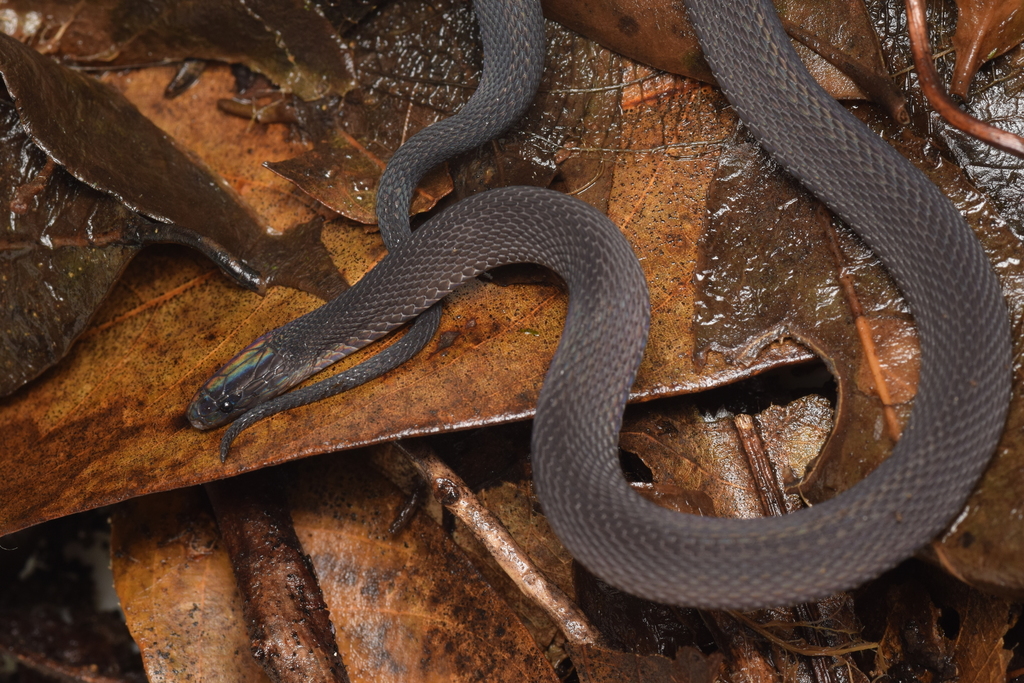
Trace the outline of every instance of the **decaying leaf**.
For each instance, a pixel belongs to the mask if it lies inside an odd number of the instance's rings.
[[[204,681],[270,681],[250,654],[249,640],[242,617],[242,601],[233,578],[230,560],[218,537],[216,523],[201,488],[139,499],[119,508],[112,520],[111,555],[116,587],[122,610],[143,658],[148,679],[154,683],[184,680],[202,673]]]
[[[270,281],[300,285],[325,297],[339,290],[338,278],[315,231],[293,229],[285,240],[272,237],[259,219],[221,178],[186,152],[112,88],[55,62],[0,34],[0,71],[8,90],[4,93],[5,193],[10,208],[3,249],[7,256],[2,281],[3,342],[1,394],[8,394],[61,359],[81,332],[139,244],[157,241],[174,241],[198,247],[246,286],[260,290]],[[301,253],[302,262],[294,263],[296,252]]]
[[[266,164],[267,168],[290,180],[316,200],[348,219],[367,225],[376,224],[375,203],[377,186],[387,160],[380,158],[353,137],[342,133],[335,136],[301,156],[279,162]],[[438,200],[452,191],[451,177],[443,166],[428,174],[421,183],[413,199],[411,214],[418,214],[429,210],[435,206]]]
[[[361,452],[307,461],[292,470],[291,503],[296,531],[318,574],[337,632],[338,645],[352,681],[479,681],[482,672],[492,681],[555,681],[551,668],[518,620],[433,522],[419,517],[395,537],[386,528],[402,503],[402,494],[360,462]],[[131,504],[115,519],[114,558],[118,589],[133,631],[141,646],[151,680],[181,680],[209,659],[204,669],[229,681],[241,665],[237,647],[248,657],[240,606],[226,554],[218,542],[211,518],[198,494],[185,491],[147,498]],[[183,654],[198,657],[186,669]],[[189,641],[188,653],[175,654]],[[144,589],[155,583],[159,590]]]
[[[1001,55],[1020,44],[1024,37],[1024,10],[1018,0],[957,0],[958,16],[956,31],[952,39],[953,47],[956,52],[956,65],[950,92],[967,101],[972,80],[981,64]]]
[[[823,3],[813,0],[779,5],[780,14],[796,43],[798,53],[816,80],[836,99],[863,99],[867,97],[886,107],[897,118],[904,119],[900,97],[890,83],[878,41],[862,0]],[[694,31],[688,20],[683,3],[660,0],[656,2],[639,2],[635,0],[605,0],[583,4],[569,0],[544,0],[545,15],[615,51],[648,65],[709,83],[716,82],[702,54]]]
[[[334,18],[346,25],[360,13],[354,7],[363,4],[362,13],[369,11],[368,3],[303,3],[298,0],[189,0],[185,2],[159,1],[140,3],[129,0],[89,0],[81,2],[22,0],[2,0],[3,30],[47,53],[78,63],[102,66],[133,66],[163,64],[187,58],[209,59],[242,64],[269,77],[275,84],[306,99],[348,92],[353,82],[346,50],[320,5],[325,4]]]
[[[787,177],[773,171],[774,167],[751,142],[740,141],[722,153],[717,181],[708,192],[709,214],[714,217],[703,235],[697,305],[699,354],[710,356],[719,352],[739,361],[755,357],[766,344],[785,337],[798,339],[821,355],[839,382],[836,427],[821,460],[826,463],[841,459],[857,464],[845,484],[829,483],[832,493],[847,487],[864,477],[890,450],[896,435],[886,427],[868,356],[853,324],[852,308],[839,279],[844,272],[853,275],[854,293],[876,340],[887,383],[901,421],[906,418],[916,382],[917,344],[910,317],[893,283],[874,258],[848,231],[841,231],[816,201]],[[865,456],[877,452],[876,461]]]

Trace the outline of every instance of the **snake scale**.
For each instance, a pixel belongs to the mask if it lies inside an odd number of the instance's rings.
[[[558,271],[568,285],[570,301],[564,332],[541,391],[531,440],[536,492],[552,527],[575,557],[601,578],[631,593],[658,601],[697,607],[743,609],[808,600],[857,585],[903,560],[939,533],[961,508],[992,454],[1004,423],[1010,392],[1011,336],[1001,290],[981,247],[955,208],[927,178],[829,97],[817,85],[798,60],[768,0],[687,0],[687,11],[721,87],[745,123],[774,157],[859,234],[891,273],[915,314],[921,345],[920,382],[911,417],[892,455],[864,480],[831,500],[783,517],[739,520],[682,515],[654,505],[631,490],[619,468],[617,441],[624,407],[646,340],[649,309],[644,275],[623,235],[599,212],[572,198],[541,188],[505,188],[474,195],[436,216],[405,240],[356,286],[325,306],[261,337],[212,378],[197,395],[189,414],[196,426],[227,421],[418,315],[466,280],[500,264],[530,261]],[[480,21],[507,0],[476,1]],[[496,57],[510,66],[525,56],[513,52]]]

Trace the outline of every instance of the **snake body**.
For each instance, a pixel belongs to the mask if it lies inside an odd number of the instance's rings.
[[[499,136],[521,117],[533,101],[542,76],[546,43],[541,9],[537,0],[474,0],[484,57],[479,83],[472,96],[457,113],[420,131],[399,148],[389,161],[378,186],[376,204],[378,227],[386,247],[391,251],[412,234],[409,219],[409,209],[415,189],[424,175],[437,165]],[[278,377],[276,396],[265,394],[264,400],[243,410],[241,404],[230,410],[190,410],[189,419],[197,428],[206,429],[218,426],[239,415],[221,440],[221,458],[225,460],[230,445],[240,432],[254,423],[277,413],[314,402],[357,387],[403,364],[417,353],[434,337],[441,320],[441,307],[437,306],[420,315],[401,339],[371,358],[330,378],[291,392],[281,394],[313,373],[295,373]],[[317,370],[330,364],[332,360],[321,362]],[[222,397],[221,407],[231,402]]]
[[[281,374],[309,375],[312,367],[358,348],[412,317],[482,270],[508,262],[532,261],[555,269],[568,283],[570,302],[564,332],[539,398],[532,439],[536,491],[549,522],[573,555],[601,578],[629,592],[658,601],[698,607],[743,609],[809,600],[859,584],[901,561],[938,534],[960,509],[990,458],[1004,423],[1010,391],[1010,329],[999,286],[977,240],[950,202],[917,170],[824,93],[802,67],[779,24],[770,0],[687,0],[688,11],[719,82],[744,121],[781,163],[858,232],[890,271],[914,312],[921,343],[920,382],[911,417],[891,457],[861,482],[831,500],[783,517],[739,520],[688,516],[655,506],[632,491],[619,470],[617,439],[626,399],[646,340],[648,305],[642,273],[626,242],[601,214],[573,199],[537,188],[508,188],[475,195],[433,218],[348,292],[325,306],[260,338],[198,393],[193,409],[214,412],[228,390],[243,402],[262,400],[261,390]]]

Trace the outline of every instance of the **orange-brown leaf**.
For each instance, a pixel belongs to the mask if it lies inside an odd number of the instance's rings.
[[[975,74],[982,64],[1003,54],[1024,41],[1024,9],[1019,0],[957,0],[958,16],[953,42],[956,58],[955,70],[950,91],[966,100]]]

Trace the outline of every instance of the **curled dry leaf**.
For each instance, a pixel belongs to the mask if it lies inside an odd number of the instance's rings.
[[[1007,52],[1021,43],[1024,38],[1024,13],[1018,0],[957,0],[958,16],[956,28],[952,41],[956,56],[956,64],[950,92],[967,101],[971,84],[978,69],[982,64]]]
[[[72,3],[55,0],[4,0],[5,20],[4,31],[66,61],[103,67],[157,65],[193,57],[242,64],[270,78],[275,84],[308,100],[332,93],[344,94],[354,85],[348,54],[334,27],[318,5],[297,0],[190,0],[183,2],[160,0],[140,3],[129,0],[94,0]],[[327,3],[333,18],[347,26],[352,19],[368,11],[367,3]]]
[[[337,632],[338,646],[353,682],[472,681],[486,671],[486,680],[555,682],[553,671],[524,628],[435,523],[418,516],[396,537],[386,529],[402,503],[402,494],[360,462],[361,452],[311,460],[295,466],[290,496],[295,529],[318,574]],[[241,603],[233,585],[230,564],[213,531],[212,521],[197,495],[186,490],[129,503],[114,519],[114,562],[117,585],[132,630],[141,646],[151,681],[182,680],[202,665],[212,680],[236,680],[234,648],[248,649],[241,617]],[[184,668],[181,651],[199,658]],[[200,640],[222,636],[226,639],[217,645]],[[172,654],[172,669],[162,652]],[[155,584],[159,590],[143,589]]]

